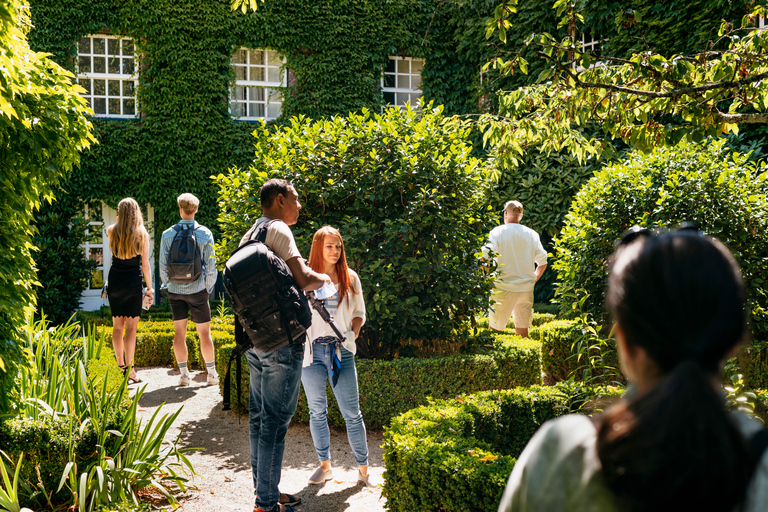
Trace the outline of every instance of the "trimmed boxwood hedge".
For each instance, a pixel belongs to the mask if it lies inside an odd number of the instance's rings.
[[[439,510],[445,512],[473,510],[480,508],[493,510],[497,507],[509,476],[517,458],[527,443],[543,422],[569,412],[566,399],[556,387],[535,387],[477,393],[444,400],[431,400],[429,404],[407,412],[393,419],[384,436],[385,483],[382,493],[387,499],[387,507],[390,511]],[[614,398],[622,392],[617,389],[594,390]]]
[[[427,403],[429,397],[445,398],[461,394],[493,389],[504,389],[520,386],[530,386],[541,382],[539,343],[510,334],[497,343],[498,349],[489,355],[458,355],[436,358],[405,358],[388,361],[382,360],[357,359],[360,406],[367,426],[375,428],[387,425],[393,417],[413,408]],[[234,364],[233,371],[232,409],[242,412],[247,412],[249,376],[247,362],[242,360],[241,403],[237,402],[234,387]],[[215,338],[217,370],[223,376],[234,344],[234,338],[227,344],[220,343],[224,338]],[[345,424],[329,386],[327,387],[329,424],[343,428]],[[302,388],[293,422],[308,423],[309,417],[306,398]],[[223,388],[223,377],[220,386]]]

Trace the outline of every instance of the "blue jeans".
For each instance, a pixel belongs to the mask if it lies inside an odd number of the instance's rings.
[[[296,344],[265,353],[254,349],[246,351],[250,374],[249,411],[250,445],[252,472],[257,506],[265,511],[277,505],[279,498],[278,485],[280,481],[285,437],[291,419],[297,406],[304,348],[303,344]]]
[[[321,462],[330,460],[330,433],[327,421],[327,409],[326,382],[330,382],[332,362],[333,345],[313,343],[313,360],[311,365],[303,369],[302,382],[308,402],[310,417],[310,429],[317,454]],[[348,439],[358,466],[368,465],[368,450],[365,427],[359,405],[357,373],[353,353],[341,347],[341,370],[337,384],[332,389],[346,425]]]

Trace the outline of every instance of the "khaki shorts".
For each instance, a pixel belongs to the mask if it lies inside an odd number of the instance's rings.
[[[515,292],[500,290],[496,290],[491,298],[492,304],[489,314],[489,326],[493,329],[501,331],[505,329],[511,314],[516,328],[529,328],[532,326],[533,312],[533,290],[522,292]]]

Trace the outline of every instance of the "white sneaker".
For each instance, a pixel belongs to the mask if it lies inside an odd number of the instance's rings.
[[[219,377],[217,373],[208,373],[207,378],[207,384],[210,385],[218,385],[219,383]]]
[[[179,384],[181,386],[188,386],[190,383],[190,378],[189,373],[183,373],[180,375]]]

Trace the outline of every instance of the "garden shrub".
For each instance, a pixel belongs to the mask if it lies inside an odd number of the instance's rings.
[[[358,353],[363,357],[393,356],[399,339],[426,340],[446,340],[465,329],[471,317],[486,312],[493,279],[481,271],[478,258],[491,226],[482,208],[488,181],[485,164],[470,156],[469,130],[447,125],[441,108],[424,107],[420,112],[386,109],[382,115],[367,111],[315,122],[301,118],[273,133],[262,123],[256,131],[255,159],[248,170],[237,169],[215,178],[219,188],[221,239],[216,250],[222,265],[251,224],[260,216],[259,189],[269,178],[284,178],[294,183],[303,207],[299,221],[292,229],[302,254],[307,255],[313,232],[323,225],[332,225],[342,231],[348,263],[360,276],[369,318],[358,342]]]
[[[540,326],[537,336],[541,343],[542,372],[556,382],[573,378],[580,381],[583,377],[583,370],[589,366],[588,356],[596,356],[595,351],[580,350],[579,342],[590,343],[590,339],[584,329],[582,323],[577,320],[556,320]],[[618,357],[614,338],[606,339],[598,354],[602,357],[601,365],[614,370],[606,378],[609,382],[615,377],[623,381],[618,364]],[[592,373],[591,377],[599,377]],[[595,343],[594,339],[591,343]]]
[[[757,389],[768,389],[768,342],[756,340],[753,340],[750,344],[742,348],[737,356],[738,364],[741,369],[746,385],[750,388]]]
[[[595,175],[578,193],[556,245],[557,256],[554,266],[558,274],[557,293],[565,309],[580,307],[595,318],[600,325],[607,325],[603,304],[607,276],[606,263],[623,231],[634,225],[673,228],[681,222],[690,221],[698,223],[704,232],[721,240],[731,251],[741,266],[749,297],[748,304],[754,337],[766,339],[768,330],[768,267],[765,263],[768,253],[768,177],[764,165],[758,166],[743,155],[726,150],[723,140],[692,143],[683,141],[677,146],[657,149],[648,155],[637,152],[631,153],[623,162],[610,165]]]
[[[554,388],[533,387],[480,393],[443,400],[431,400],[429,404],[407,412],[393,419],[384,436],[385,484],[381,495],[386,496],[388,509],[393,511],[422,510],[462,511],[475,509],[480,503],[486,508],[495,509],[500,500],[508,478],[516,459],[528,441],[543,422],[568,412],[565,401],[558,396]]]
[[[413,408],[427,403],[428,397],[445,398],[460,394],[493,389],[503,389],[540,384],[541,375],[538,343],[512,335],[498,343],[498,350],[488,355],[458,355],[429,359],[407,358],[389,360],[356,359],[359,387],[360,407],[367,426],[375,428],[387,425],[393,417]],[[234,364],[233,371],[232,409],[247,413],[249,378],[247,362],[242,360],[241,401],[238,405],[234,389]],[[220,375],[224,375],[234,341],[232,337],[230,344],[221,344],[215,339],[217,368]],[[328,420],[330,425],[341,427],[345,424],[329,386],[327,386],[328,406]],[[293,422],[308,423],[309,417],[305,394],[302,388]]]

